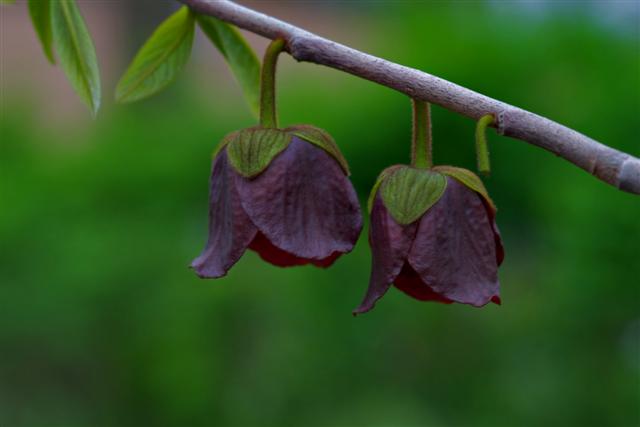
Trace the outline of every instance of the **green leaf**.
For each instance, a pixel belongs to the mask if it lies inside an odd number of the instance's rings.
[[[28,7],[33,26],[38,36],[45,54],[50,63],[55,64],[55,58],[53,52],[53,47],[51,21],[51,4],[49,0],[28,0]]]
[[[432,168],[433,171],[436,171],[452,177],[464,185],[480,194],[487,201],[494,211],[497,211],[496,205],[490,197],[481,179],[474,173],[466,169],[450,166],[443,165]]]
[[[288,146],[291,141],[292,136],[285,131],[272,128],[249,128],[237,132],[236,136],[227,143],[227,152],[231,165],[243,176],[249,178],[253,177],[264,171],[273,159]]]
[[[260,87],[260,62],[254,51],[235,27],[217,19],[212,17],[201,15],[197,15],[198,24],[203,31],[224,57],[242,89],[246,99],[254,115],[258,117],[259,109]]]
[[[61,66],[76,92],[89,107],[95,117],[100,105],[100,73],[98,69],[98,61],[95,48],[87,27],[74,0],[57,0],[51,3],[51,13],[53,41]]]
[[[340,165],[347,176],[350,175],[348,164],[335,142],[329,133],[322,129],[309,125],[296,125],[286,128],[285,131],[313,144],[324,150],[334,158]]]
[[[194,16],[187,7],[183,6],[160,25],[142,47],[137,54],[118,84],[116,91],[116,100],[121,103],[136,101],[151,96],[164,88],[174,80],[187,62],[190,56],[194,37],[195,21]]]
[[[407,166],[402,166],[393,171],[383,182],[380,189],[383,202],[396,222],[403,225],[412,223],[418,219],[440,199],[446,188],[447,180],[443,174],[424,169],[419,169]]]

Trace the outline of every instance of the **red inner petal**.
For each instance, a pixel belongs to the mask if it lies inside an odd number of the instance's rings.
[[[449,304],[453,303],[453,301],[437,293],[428,285],[423,282],[420,277],[410,265],[405,262],[401,271],[394,281],[394,285],[399,289],[408,295],[416,299],[424,301],[434,301]]]
[[[249,249],[253,250],[259,254],[262,259],[276,266],[283,267],[296,266],[310,264],[323,268],[330,267],[341,254],[340,252],[334,252],[329,256],[323,259],[317,260],[298,257],[277,247],[262,233],[258,232],[256,236],[249,246]]]

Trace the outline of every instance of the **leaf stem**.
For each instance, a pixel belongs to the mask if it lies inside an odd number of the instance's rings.
[[[415,168],[428,169],[432,167],[432,141],[431,118],[430,104],[416,99],[412,99],[413,124],[412,135],[412,141],[411,164]]]
[[[491,114],[486,114],[479,119],[476,126],[475,136],[475,140],[477,163],[477,168],[480,173],[484,175],[490,175],[490,163],[488,145],[486,135],[486,127],[494,123],[495,117]]]
[[[277,128],[278,124],[275,95],[275,78],[278,55],[284,50],[285,44],[284,39],[279,38],[272,41],[267,48],[264,55],[261,72],[260,103],[260,126],[267,128]]]

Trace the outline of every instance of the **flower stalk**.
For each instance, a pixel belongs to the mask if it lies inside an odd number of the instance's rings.
[[[477,164],[477,168],[480,173],[484,175],[490,175],[490,163],[488,145],[486,135],[486,128],[494,123],[495,119],[492,114],[488,114],[481,117],[478,121],[476,127],[475,136]]]
[[[260,101],[260,125],[265,128],[278,128],[275,94],[275,77],[278,57],[285,47],[285,43],[284,39],[279,38],[272,41],[267,48],[264,55],[261,72]]]
[[[412,132],[412,144],[411,165],[416,168],[423,169],[429,169],[433,166],[432,157],[432,137],[430,103],[412,98],[413,127]]]

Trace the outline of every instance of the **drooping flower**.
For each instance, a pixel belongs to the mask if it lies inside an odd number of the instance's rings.
[[[439,166],[428,169],[420,169],[409,166],[395,165],[383,171],[372,191],[369,202],[371,217],[369,239],[372,250],[372,266],[369,287],[363,301],[353,314],[370,311],[392,284],[414,299],[447,303],[457,302],[480,307],[491,301],[500,304],[497,270],[504,257],[504,251],[499,231],[495,223],[496,209],[480,179],[470,171],[449,166]]]
[[[210,185],[209,237],[205,248],[191,265],[199,277],[216,278],[224,276],[248,248],[257,252],[265,261],[281,267],[309,264],[327,268],[342,254],[351,251],[361,231],[362,221],[357,195],[348,177],[348,165],[330,135],[321,129],[306,125],[300,125],[283,129],[256,127],[234,132],[225,138],[214,155]]]

